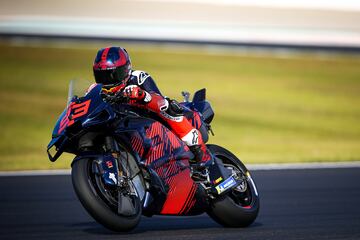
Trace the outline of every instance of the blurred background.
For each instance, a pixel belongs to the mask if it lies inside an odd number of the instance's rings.
[[[0,2],[0,170],[70,168],[71,155],[63,156],[55,164],[47,160],[46,147],[51,138],[52,128],[66,104],[68,83],[71,79],[93,82],[92,63],[98,49],[105,46],[118,45],[125,47],[130,54],[135,69],[145,70],[153,76],[164,95],[182,100],[180,92],[186,90],[193,92],[203,87],[207,88],[207,96],[215,111],[213,126],[215,136],[209,141],[223,146],[234,152],[246,163],[355,161],[360,159],[360,5],[359,1],[261,0],[141,0],[77,1],[14,0]]]

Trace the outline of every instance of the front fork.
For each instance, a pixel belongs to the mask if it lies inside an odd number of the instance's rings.
[[[112,162],[115,167],[116,172],[115,176],[117,180],[116,183],[114,180],[114,182],[117,187],[119,191],[129,195],[136,195],[137,197],[137,192],[134,187],[130,178],[132,176],[128,176],[128,172],[126,170],[127,168],[124,162],[122,161],[121,156],[121,152],[118,144],[115,139],[111,136],[106,136],[105,139],[105,145],[104,143],[105,150],[112,158]]]
[[[104,147],[106,152],[101,159],[97,160],[96,163],[98,173],[102,178],[105,185],[108,190],[113,191],[115,190],[117,194],[117,210],[118,214],[129,216],[135,214],[137,210],[133,199],[138,197],[137,192],[126,170],[127,169],[123,162],[121,158],[121,152],[118,144],[113,137],[107,136],[106,135]]]
[[[97,171],[102,177],[106,186],[110,188],[124,188],[126,184],[126,178],[125,180],[126,175],[123,170],[124,169],[120,162],[118,161],[120,156],[120,150],[114,138],[110,136],[105,136],[105,142],[104,147],[106,152],[101,159],[97,160],[96,163],[97,167]]]
[[[122,168],[119,168],[118,161],[117,162],[118,156],[118,152],[116,148],[116,144],[114,143],[112,138],[107,136],[106,138],[105,136],[105,143],[104,145],[106,152],[101,158],[95,161],[96,165],[95,172],[100,175],[104,181],[104,184],[110,188],[118,187],[120,184],[120,180],[119,176],[124,174],[123,173]]]

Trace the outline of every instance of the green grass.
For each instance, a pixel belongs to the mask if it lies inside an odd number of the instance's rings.
[[[134,68],[148,71],[156,80],[163,94],[180,99],[180,91],[185,89],[192,92],[203,87],[207,88],[208,98],[211,102],[216,114],[212,125],[216,136],[211,138],[210,142],[224,146],[239,156],[246,163],[334,161],[345,161],[360,160],[360,56],[335,55],[321,56],[308,54],[279,57],[272,55],[209,53],[204,50],[167,48],[124,44],[131,55]],[[45,149],[50,139],[53,125],[65,106],[69,79],[92,79],[91,65],[98,46],[88,45],[84,47],[59,48],[51,47],[46,48],[13,46],[4,42],[0,44],[0,121],[1,125],[0,138],[0,170],[37,169],[64,168],[70,167],[71,155],[62,156],[55,164],[48,161]]]

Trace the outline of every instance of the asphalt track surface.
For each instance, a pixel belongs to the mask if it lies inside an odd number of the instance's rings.
[[[107,230],[97,223],[87,214],[78,201],[72,188],[70,175],[45,176],[0,177],[0,239],[118,239],[343,239],[360,239],[360,168],[346,169],[318,169],[252,171],[261,196],[261,209],[258,217],[254,224],[247,228],[241,229],[221,227],[206,215],[191,217],[168,217],[158,216],[150,218],[143,217],[139,226],[133,231],[129,233],[114,233]]]

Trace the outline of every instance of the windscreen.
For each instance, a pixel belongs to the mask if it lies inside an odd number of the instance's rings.
[[[69,82],[68,93],[67,104],[68,106],[71,101],[71,99],[75,96],[81,97],[85,95],[93,83],[94,85],[94,81],[83,79],[72,79],[74,80],[70,80]]]

